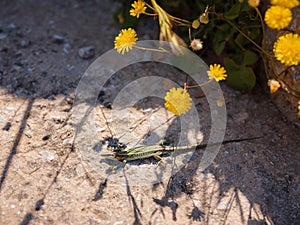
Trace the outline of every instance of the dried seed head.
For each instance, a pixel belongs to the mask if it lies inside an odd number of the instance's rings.
[[[207,24],[208,24],[209,21],[208,14],[209,13],[205,12],[201,14],[199,18],[200,23]]]
[[[276,92],[280,87],[281,86],[279,82],[277,80],[271,79],[273,80],[268,80],[268,86],[270,87],[270,91],[272,94]]]
[[[191,42],[190,47],[191,47],[193,51],[197,51],[202,49],[203,47],[203,42],[199,39],[193,39]]]

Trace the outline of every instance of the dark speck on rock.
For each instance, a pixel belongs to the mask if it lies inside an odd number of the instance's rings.
[[[95,48],[92,46],[85,46],[87,47],[83,47],[79,49],[78,53],[81,58],[86,59],[92,58],[95,54]]]
[[[43,137],[42,140],[45,141],[49,139],[50,137],[50,135],[47,135]]]
[[[11,124],[12,123],[8,122],[6,124],[2,129],[2,130],[9,131],[10,127],[11,129]]]

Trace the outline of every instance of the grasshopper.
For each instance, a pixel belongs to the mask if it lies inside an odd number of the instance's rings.
[[[102,156],[111,158],[122,162],[125,163],[129,161],[133,161],[138,160],[150,158],[152,157],[159,161],[163,158],[160,157],[169,153],[181,150],[188,150],[204,148],[209,146],[213,146],[223,144],[236,142],[247,141],[257,139],[262,137],[253,137],[251,138],[237,139],[220,142],[209,144],[203,144],[192,147],[188,146],[182,146],[178,147],[170,146],[166,145],[165,142],[161,142],[161,143],[157,145],[145,146],[140,146],[132,148],[127,148],[127,146],[123,144],[119,143],[118,146],[112,146],[114,147],[109,149],[113,152],[105,154],[101,154]]]

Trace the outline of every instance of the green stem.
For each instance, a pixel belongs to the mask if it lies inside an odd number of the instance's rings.
[[[192,23],[186,20],[175,17],[169,14],[168,13],[169,18],[173,21],[177,23],[182,26],[191,26]]]
[[[222,20],[223,20],[227,22],[228,23],[241,34],[248,40],[257,48],[263,53],[267,56],[270,57],[272,57],[267,51],[262,48],[247,35],[241,30],[231,21],[223,16],[220,15],[214,12],[211,12],[218,17],[216,18]]]
[[[255,9],[260,19],[261,25],[263,36],[263,49],[266,50],[266,36],[265,29],[262,16],[258,8],[256,6]]]
[[[190,89],[198,87],[201,87],[206,85],[213,81],[213,79],[209,79],[209,80],[201,84],[191,86],[187,85],[186,86],[186,82],[184,85],[184,89]]]

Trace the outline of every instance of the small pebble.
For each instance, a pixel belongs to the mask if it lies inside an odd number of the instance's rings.
[[[52,152],[45,150],[40,151],[39,153],[44,161],[48,162],[52,161],[55,157],[55,154]]]
[[[74,69],[75,67],[73,65],[67,64],[67,69],[70,71]]]
[[[11,23],[7,25],[7,28],[11,30],[16,29],[16,25],[13,23]]]
[[[228,156],[229,154],[229,152],[228,151],[224,151],[223,154],[224,156]]]
[[[64,44],[63,50],[65,54],[69,54],[69,49],[70,51],[71,45],[69,43],[65,43],[67,44]]]
[[[23,54],[24,53],[20,50],[18,50],[15,54],[16,57],[22,56]]]
[[[30,68],[32,67],[28,68],[27,70],[29,73],[33,73],[35,70],[35,68]]]
[[[7,36],[8,35],[4,33],[0,33],[0,40],[5,39]]]
[[[54,34],[53,37],[53,42],[59,44],[63,43],[64,41],[64,37],[63,36],[58,34]]]
[[[29,134],[31,133],[25,132],[25,135],[29,138],[33,137]]]
[[[20,46],[20,47],[25,48],[29,46],[30,45],[30,41],[25,39],[23,39],[22,41],[21,39]]]
[[[68,139],[64,139],[63,143],[64,147],[66,145],[68,145],[73,143],[73,138],[66,138]]]
[[[92,58],[95,54],[95,48],[92,46],[86,46],[88,47],[83,47],[79,49],[78,53],[81,58],[86,59]]]
[[[15,64],[12,66],[13,70],[14,71],[19,71],[23,68],[19,65]]]
[[[113,224],[114,225],[119,225],[123,224],[123,221],[118,221]]]
[[[217,209],[220,210],[226,210],[230,209],[230,204],[222,199],[217,206]]]
[[[15,109],[16,108],[12,107],[9,106],[5,108],[9,111],[14,111]]]

